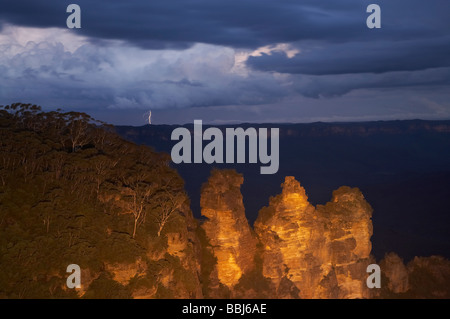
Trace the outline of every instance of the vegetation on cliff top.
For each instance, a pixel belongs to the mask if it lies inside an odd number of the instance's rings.
[[[183,180],[168,164],[170,158],[167,154],[154,152],[151,148],[134,144],[121,139],[108,124],[95,120],[86,114],[73,112],[43,112],[39,106],[18,103],[0,108],[0,297],[25,298],[75,297],[73,290],[64,289],[67,265],[75,263],[97,275],[103,273],[105,264],[132,263],[139,257],[146,259],[145,253],[150,246],[167,245],[167,239],[160,233],[180,231],[179,227],[184,227],[182,208],[187,198],[183,190]],[[111,280],[109,275],[103,274],[90,288],[85,297],[102,297],[107,289],[118,291],[117,287],[109,287]],[[122,297],[131,295],[126,290],[117,295]],[[152,276],[152,266],[146,274]],[[99,286],[105,288],[101,294]]]

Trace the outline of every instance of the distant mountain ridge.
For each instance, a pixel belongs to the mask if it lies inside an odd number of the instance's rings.
[[[450,133],[450,120],[418,120],[373,121],[365,122],[324,122],[302,123],[290,124],[292,123],[251,123],[229,124],[214,125],[210,124],[203,124],[203,128],[213,127],[217,127],[221,129],[228,127],[241,127],[245,128],[252,127],[280,127],[280,137],[289,136],[294,136],[313,137],[335,135],[350,135],[365,136],[379,133],[392,134],[427,132]],[[128,126],[115,126],[116,130],[120,135],[135,140],[137,136],[143,137],[148,136],[158,136],[165,140],[171,134],[166,134],[177,127],[192,127],[194,124],[188,123],[183,125],[168,125],[164,124],[158,125]],[[167,145],[162,147],[160,151],[168,151]]]

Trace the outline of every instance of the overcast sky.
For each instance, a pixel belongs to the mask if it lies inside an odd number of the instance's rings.
[[[195,118],[209,123],[347,121],[401,119],[450,119],[450,0],[155,0],[113,1],[61,0],[47,1],[25,0],[2,0],[0,14],[0,104],[23,102],[39,104],[48,109],[78,110],[115,124],[144,125],[147,110],[151,110],[154,124],[192,123]],[[366,25],[366,8],[371,2],[381,6],[381,29],[368,29]],[[66,8],[71,2],[81,6],[81,29],[68,29]]]

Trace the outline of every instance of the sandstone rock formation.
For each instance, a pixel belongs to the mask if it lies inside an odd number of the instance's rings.
[[[125,263],[118,262],[105,264],[106,277],[99,273],[83,273],[84,282],[80,294],[90,297],[88,286],[111,285],[111,281],[115,282],[114,290],[129,289],[133,298],[369,298],[450,298],[450,261],[438,256],[416,258],[405,265],[400,257],[394,253],[387,254],[379,263],[382,275],[382,289],[368,289],[366,284],[368,264],[377,263],[371,255],[372,209],[358,189],[344,186],[334,191],[330,202],[315,207],[309,203],[305,190],[293,176],[286,177],[280,194],[271,198],[268,206],[261,209],[253,229],[248,225],[240,189],[244,177],[233,170],[213,170],[209,179],[202,187],[201,200],[202,215],[207,218],[202,224],[194,219],[187,200],[180,208],[176,218],[160,236],[153,239],[143,258]]]
[[[333,192],[332,200],[323,206],[317,205],[317,212],[325,226],[326,250],[325,248],[326,255],[323,265],[328,265],[331,271],[335,272],[339,289],[339,293],[338,298],[368,298],[370,291],[367,287],[366,282],[367,274],[366,270],[368,265],[374,262],[374,258],[370,256],[372,245],[370,239],[373,233],[372,220],[372,209],[365,199],[359,189],[344,186]]]
[[[256,239],[246,219],[240,187],[243,182],[243,176],[232,170],[213,170],[208,182],[203,185],[201,195],[201,203],[202,215],[209,219],[200,226],[204,229],[208,241],[211,247],[213,256],[218,260],[212,273],[212,282],[216,278],[222,284],[229,288],[231,288],[238,283],[243,274],[251,270],[254,266],[254,257],[256,246]]]
[[[440,299],[450,299],[450,261],[440,256],[416,257],[405,265],[400,257],[395,253],[392,252],[385,255],[383,259],[379,263],[381,270],[382,277],[381,288],[374,291],[373,298],[404,299],[423,299],[427,298]]]
[[[299,297],[304,298],[364,298],[370,296],[365,284],[366,268],[370,260],[372,227],[371,218],[372,209],[359,190],[346,187],[342,187],[333,193],[332,201],[324,206],[318,206],[316,210],[308,201],[304,188],[292,177],[286,177],[281,195],[271,198],[269,206],[262,209],[254,226],[257,234],[264,248],[263,259],[263,275],[269,277],[278,291],[282,282],[288,280],[292,282],[300,290]]]
[[[321,268],[322,262],[321,257],[314,252],[322,251],[325,246],[325,241],[323,237],[324,226],[317,217],[314,207],[309,203],[304,189],[293,177],[287,177],[284,184],[282,193],[275,197],[271,198],[269,206],[262,209],[254,225],[255,230],[263,246],[263,275],[271,280],[279,294],[285,295],[286,290],[282,287],[288,287],[287,281],[291,281],[299,289],[301,298],[311,298],[315,296],[315,291],[311,287],[317,287],[323,275]]]
[[[408,271],[401,258],[396,254],[391,252],[391,253],[385,255],[384,259],[380,263],[380,267],[383,273],[387,280],[385,284],[390,291],[394,293],[403,293],[409,290],[409,275]]]
[[[187,202],[181,206],[177,215],[167,224],[166,229],[159,237],[154,236],[145,252],[145,256],[139,257],[134,261],[123,262],[105,263],[104,268],[104,274],[119,284],[121,288],[126,287],[130,292],[132,297],[136,299],[171,298],[203,298],[202,289],[199,276],[200,272],[200,246],[196,233],[198,223],[193,217]],[[85,292],[86,288],[82,290],[81,297]],[[83,276],[83,281],[88,277]]]
[[[123,285],[127,285],[131,278],[136,276],[140,276],[144,274],[147,269],[147,265],[143,262],[141,258],[139,258],[133,263],[123,263],[105,264],[105,270],[112,274],[112,278],[116,281]]]
[[[450,299],[450,261],[440,256],[432,256],[428,257],[415,257],[407,266],[409,277],[410,292],[403,297],[412,298],[425,298],[446,299]]]
[[[286,177],[280,194],[271,198],[268,206],[261,210],[252,230],[246,218],[240,187],[244,177],[233,170],[213,170],[209,179],[202,187],[201,200],[202,215],[207,219],[201,224],[194,219],[187,203],[181,208],[176,227],[167,229],[146,253],[146,263],[140,259],[128,264],[108,264],[105,268],[116,282],[131,289],[133,298],[351,298],[450,298],[448,286],[450,282],[450,261],[438,256],[426,257],[417,257],[405,266],[402,259],[394,253],[389,253],[379,263],[382,275],[381,289],[369,289],[366,284],[368,264],[377,263],[371,255],[372,209],[358,188],[341,187],[335,191],[327,204],[314,206],[309,203],[305,190],[294,177]],[[138,278],[151,283],[142,285],[131,284]]]
[[[197,222],[193,217],[188,204],[186,202],[180,209],[180,215],[177,216],[178,220],[175,228],[173,224],[169,230],[161,235],[161,239],[162,245],[149,249],[147,256],[150,261],[150,268],[157,268],[149,270],[154,272],[157,279],[156,286],[159,285],[170,291],[170,298],[203,298],[202,289],[199,277],[200,271],[200,245],[195,231],[197,227]],[[155,290],[151,298],[158,297]],[[154,290],[149,289],[146,293]]]

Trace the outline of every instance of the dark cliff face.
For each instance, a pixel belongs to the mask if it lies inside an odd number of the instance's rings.
[[[402,259],[395,253],[387,253],[380,262],[380,266],[382,270],[382,288],[374,292],[374,298],[399,298],[408,299],[412,298],[423,299],[450,299],[450,293],[449,285],[450,281],[450,261],[440,256],[420,257],[416,257],[405,265]]]

